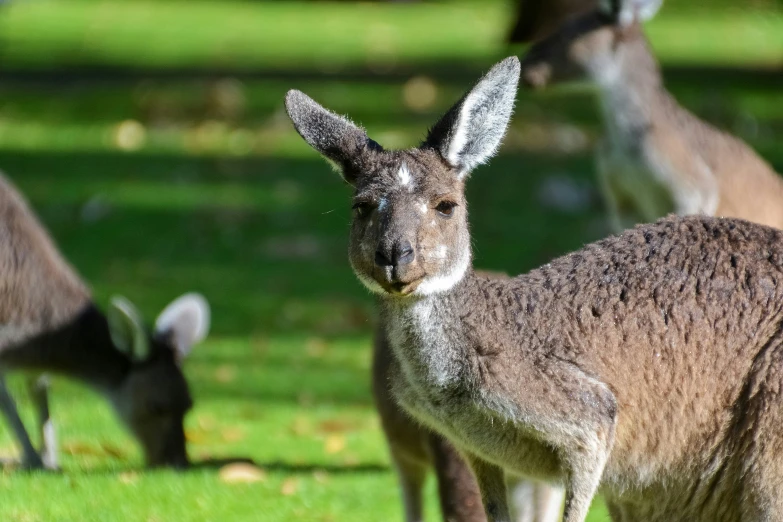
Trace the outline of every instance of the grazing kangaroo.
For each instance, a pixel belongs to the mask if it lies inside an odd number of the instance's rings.
[[[552,83],[586,78],[597,86],[607,134],[597,154],[597,167],[602,191],[608,204],[612,226],[618,231],[635,223],[652,221],[671,212],[679,214],[701,214],[742,218],[783,229],[783,181],[770,166],[742,141],[710,126],[680,106],[664,86],[659,66],[642,31],[641,22],[652,18],[660,8],[662,0],[615,0],[563,24],[556,33],[533,46],[523,60],[522,80],[529,85],[540,88]]]
[[[564,484],[566,493],[564,522],[584,522],[592,497],[601,487],[614,521],[783,521],[783,458],[783,401],[783,231],[740,220],[697,216],[667,218],[598,242],[509,281],[479,278],[472,269],[464,184],[469,172],[495,154],[510,118],[521,66],[515,56],[499,63],[433,127],[420,148],[388,152],[347,119],[331,113],[298,90],[286,95],[287,111],[304,140],[339,167],[345,180],[355,188],[348,258],[358,278],[378,297],[392,352],[392,393],[408,413],[455,444],[468,459],[478,481],[489,520],[508,521],[504,471]]]
[[[48,395],[45,380],[36,378],[45,372],[64,375],[86,383],[108,399],[116,412],[140,443],[149,466],[169,465],[183,467],[188,464],[182,420],[193,403],[179,362],[207,335],[210,313],[206,300],[198,294],[186,294],[171,303],[159,316],[152,335],[144,327],[139,312],[124,297],[113,298],[105,316],[95,305],[87,288],[59,252],[20,194],[7,179],[0,175],[0,240],[4,245],[0,252],[0,407],[23,450],[22,464],[28,468],[57,468],[55,433],[49,416]],[[4,373],[20,370],[28,373],[41,428],[42,446],[40,454],[33,446],[3,379]]]

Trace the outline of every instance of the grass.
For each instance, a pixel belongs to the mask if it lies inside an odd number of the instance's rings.
[[[70,261],[91,284],[99,304],[118,292],[136,301],[150,322],[170,299],[193,288],[207,295],[213,308],[213,330],[207,343],[196,348],[185,366],[197,404],[186,421],[191,458],[204,465],[186,473],[143,472],[139,451],[100,398],[76,384],[56,379],[53,396],[65,471],[59,474],[0,473],[0,518],[23,521],[76,520],[402,520],[398,493],[369,392],[369,345],[374,317],[374,303],[352,275],[346,259],[349,190],[295,134],[280,109],[285,90],[299,87],[337,111],[349,113],[386,146],[412,145],[500,50],[506,4],[345,5],[250,2],[159,3],[38,0],[5,4],[0,12],[0,52],[7,77],[0,86],[0,165],[24,191]],[[601,128],[589,93],[520,95],[514,122],[500,157],[475,173],[468,187],[477,264],[484,268],[520,273],[605,234],[606,225],[593,180],[591,150]],[[651,25],[651,38],[669,66],[666,80],[677,97],[697,114],[744,137],[782,171],[783,97],[775,76],[736,69],[747,58],[763,70],[780,62],[780,14],[773,12],[757,25],[758,12],[718,9],[692,25],[687,5]],[[252,484],[227,484],[209,462],[234,457],[250,457],[265,470],[265,480]],[[258,69],[262,75],[200,77],[140,73],[168,67]],[[391,75],[381,74],[384,62],[359,42],[380,31],[397,46]],[[85,81],[71,67],[105,68],[122,74]],[[423,84],[436,87],[432,102],[421,107],[409,100]],[[437,519],[434,486],[428,483],[427,519]],[[8,431],[0,428],[0,453],[16,452]],[[744,38],[714,38],[715,34],[747,35],[749,31],[767,45]],[[427,66],[442,60],[459,67],[457,73]],[[722,66],[697,72],[681,65],[695,63]],[[456,30],[463,21],[476,19],[469,34]],[[577,198],[569,203],[551,195],[564,192]],[[600,505],[589,520],[607,520]],[[351,77],[323,71],[359,71]],[[32,420],[28,401],[21,402],[28,420]],[[64,70],[64,80],[45,76]],[[24,69],[44,76],[17,76]],[[420,77],[411,83],[405,69]],[[21,393],[19,377],[11,382]]]

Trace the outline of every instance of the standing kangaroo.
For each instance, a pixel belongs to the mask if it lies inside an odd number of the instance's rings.
[[[182,420],[193,403],[179,362],[208,334],[210,312],[207,303],[199,294],[186,294],[171,303],[159,316],[152,334],[147,332],[135,307],[124,298],[114,297],[105,315],[97,308],[84,284],[60,254],[44,229],[21,196],[8,180],[0,175],[0,237],[4,247],[0,251],[0,407],[23,450],[22,466],[36,468],[57,468],[57,457],[54,427],[49,417],[47,382],[37,377],[45,372],[63,375],[86,383],[105,397],[142,446],[148,466],[169,465],[183,468],[188,464]],[[38,414],[42,443],[41,453],[34,448],[2,376],[11,371],[23,371],[30,375],[30,387]]]
[[[597,154],[597,168],[602,190],[609,208],[612,225],[618,231],[637,222],[650,222],[673,211],[678,214],[700,214],[742,218],[783,229],[783,181],[765,161],[743,142],[710,126],[680,106],[664,86],[659,66],[642,31],[641,22],[652,18],[660,8],[662,0],[615,0],[561,25],[556,33],[533,46],[523,60],[522,80],[529,85],[540,88],[552,83],[586,78],[597,86],[607,134]]]
[[[399,403],[417,419],[455,444],[470,462],[479,484],[486,514],[491,521],[509,521],[503,472],[563,483],[566,493],[564,522],[584,522],[592,498],[601,487],[614,521],[783,521],[783,430],[783,401],[783,231],[740,220],[697,216],[668,218],[598,242],[512,280],[481,279],[473,272],[464,187],[467,174],[495,154],[510,119],[521,66],[514,56],[498,64],[433,127],[420,148],[388,152],[348,120],[329,112],[298,90],[286,96],[287,111],[304,140],[339,167],[345,180],[355,188],[348,258],[359,280],[378,296],[393,355],[392,390]]]
[[[406,521],[413,522],[422,520],[422,496],[424,481],[429,470],[433,469],[437,479],[440,504],[443,520],[450,522],[486,522],[478,486],[467,464],[454,447],[440,435],[426,428],[401,409],[392,395],[390,386],[394,359],[388,339],[387,325],[380,323],[375,334],[372,371],[372,384],[375,401],[393,462],[399,477]],[[560,519],[563,498],[561,489],[514,478],[509,481],[514,496],[512,506],[516,508],[515,522],[553,522]],[[480,271],[478,275],[499,279],[508,279],[507,275],[496,272]]]

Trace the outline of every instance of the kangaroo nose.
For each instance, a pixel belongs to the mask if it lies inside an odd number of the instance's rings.
[[[414,260],[415,254],[412,246],[410,242],[406,240],[395,243],[390,252],[380,248],[375,252],[375,261],[376,265],[385,267],[390,266],[394,267],[409,264]]]

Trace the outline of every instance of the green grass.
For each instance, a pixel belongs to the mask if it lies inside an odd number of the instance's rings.
[[[382,73],[400,64],[481,61],[504,54],[503,41],[513,16],[513,3],[498,1],[471,1],[412,4],[290,1],[281,2],[178,0],[155,1],[149,0],[129,1],[38,0],[31,2],[11,2],[0,16],[0,58],[5,67],[31,68],[79,66],[118,66],[152,68],[179,67],[205,67],[298,69],[311,67],[325,72],[367,66]],[[782,65],[783,53],[783,12],[772,2],[762,9],[722,8],[692,1],[678,8],[668,8],[648,28],[665,62],[747,65]]]
[[[56,379],[53,396],[65,471],[59,474],[0,473],[0,519],[24,521],[113,520],[402,520],[397,489],[369,392],[369,346],[374,318],[374,303],[352,275],[346,259],[349,189],[295,134],[282,111],[282,96],[289,87],[302,88],[327,106],[361,121],[384,146],[414,145],[434,119],[498,56],[508,8],[503,2],[411,5],[293,3],[37,1],[17,1],[0,8],[0,55],[5,69],[49,72],[63,68],[69,81],[5,79],[0,86],[0,165],[24,191],[68,258],[91,284],[99,304],[118,292],[137,302],[149,321],[174,296],[194,288],[207,295],[213,308],[213,330],[207,343],[197,347],[185,366],[197,404],[187,420],[190,455],[197,463],[236,457],[253,458],[266,472],[266,479],[253,485],[221,482],[217,467],[203,466],[186,473],[144,472],[138,449],[98,396],[76,384]],[[593,101],[588,93],[520,95],[513,126],[500,156],[470,179],[471,222],[478,267],[520,273],[605,234],[606,225],[593,180],[591,150],[601,131]],[[695,113],[745,138],[782,171],[783,97],[776,77],[733,68],[746,62],[768,70],[782,57],[780,12],[766,13],[678,7],[649,26],[653,43],[663,56],[669,87]],[[138,69],[209,67],[306,72],[295,79],[238,79],[140,78],[132,71]],[[554,207],[540,192],[554,178],[581,188],[588,198],[576,208]],[[406,101],[407,69],[425,74],[437,90],[431,105],[415,108]],[[130,75],[78,82],[70,66],[113,67]],[[434,485],[428,483],[427,519],[438,519]],[[16,452],[9,432],[0,427],[0,454]],[[379,33],[394,50],[393,56],[366,43]],[[681,65],[705,64],[722,66],[698,73]],[[607,520],[600,505],[589,520]],[[359,71],[352,79],[326,71]],[[392,61],[394,76],[382,75]]]

